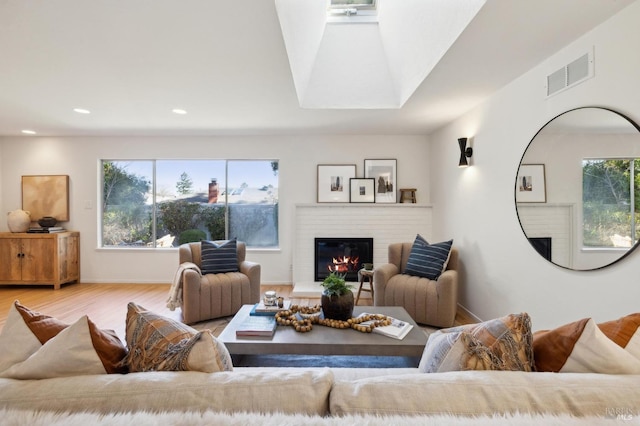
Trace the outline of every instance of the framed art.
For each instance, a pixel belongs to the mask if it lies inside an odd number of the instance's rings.
[[[69,175],[32,175],[30,176],[22,176],[22,209],[30,212],[31,220],[36,221],[46,216],[54,217],[58,221],[69,221]]]
[[[356,177],[356,164],[343,164],[339,165],[317,165],[317,203],[330,202],[341,202],[348,203],[350,198],[349,183],[351,179]]]
[[[375,179],[363,178],[351,178],[350,181],[350,203],[375,203]]]
[[[375,180],[374,184],[375,200],[376,203],[397,203],[396,193],[397,183],[397,159],[364,159],[365,178],[371,178]]]
[[[521,203],[546,203],[546,193],[545,168],[544,164],[522,164],[519,169],[517,178],[515,191],[516,197],[516,202]]]

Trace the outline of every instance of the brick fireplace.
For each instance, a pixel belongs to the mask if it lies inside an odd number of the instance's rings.
[[[412,204],[369,204],[365,206],[349,204],[328,204],[300,204],[295,206],[295,226],[294,249],[292,269],[293,297],[319,297],[322,289],[315,275],[315,267],[314,263],[316,238],[333,238],[343,236],[354,238],[372,238],[374,242],[373,253],[373,265],[387,262],[388,245],[393,242],[412,241],[418,232],[429,240],[432,236],[432,207],[428,205]]]

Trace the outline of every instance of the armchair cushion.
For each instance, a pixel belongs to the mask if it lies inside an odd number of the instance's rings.
[[[201,270],[203,275],[210,274],[233,272],[238,272],[237,242],[235,238],[222,243],[207,241],[201,241]]]
[[[418,234],[413,244],[404,273],[408,275],[427,278],[433,280],[437,280],[444,270],[446,269],[450,254],[453,240],[433,244],[429,244],[423,237]]]

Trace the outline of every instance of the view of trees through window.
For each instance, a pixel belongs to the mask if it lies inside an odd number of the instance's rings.
[[[187,242],[235,238],[246,243],[248,247],[278,247],[278,161],[272,160],[102,160],[103,195],[102,218],[102,247],[174,247]]]
[[[582,167],[583,175],[583,246],[588,247],[631,247],[637,241],[640,205],[640,159],[589,159],[583,161]]]

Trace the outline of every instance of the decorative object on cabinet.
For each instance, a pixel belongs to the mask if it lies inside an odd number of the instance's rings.
[[[317,167],[317,203],[330,202],[343,202],[348,203],[350,193],[348,187],[350,180],[356,177],[356,164],[341,164],[333,165],[319,164]]]
[[[397,173],[397,159],[365,159],[364,162],[365,174],[365,178],[371,178],[375,179],[375,203],[396,203]]]
[[[3,266],[0,270],[0,284],[27,285],[53,285],[56,290],[63,284],[80,280],[79,262],[79,232],[73,232],[45,233],[26,233],[22,234],[8,233],[0,233],[0,262]]]
[[[11,233],[15,233],[26,232],[29,228],[31,220],[30,213],[31,212],[18,209],[8,213],[7,222],[8,227]]]
[[[40,226],[44,228],[49,228],[54,227],[57,223],[57,219],[54,217],[48,216],[44,216],[46,217],[43,217],[37,221]]]
[[[374,191],[375,185],[375,179],[352,178],[350,181],[350,203],[375,203],[375,195]]]
[[[30,176],[22,176],[22,208],[31,212],[31,218],[37,219],[49,216],[63,222],[69,220],[69,175],[32,175]]]

